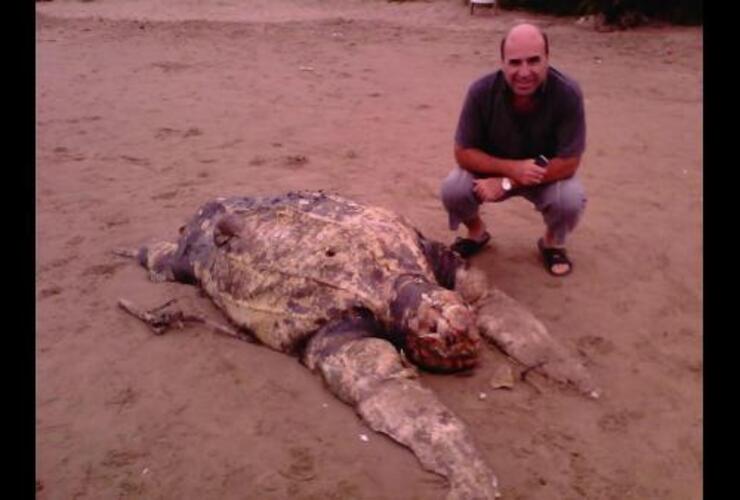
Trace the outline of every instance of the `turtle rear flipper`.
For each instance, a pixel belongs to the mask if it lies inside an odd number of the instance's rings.
[[[170,246],[162,242],[157,244],[142,246],[136,249],[132,248],[119,248],[112,250],[112,253],[117,256],[136,260],[139,265],[146,268],[149,272],[149,277],[151,281],[156,282],[169,281],[173,280],[172,273],[168,271],[169,267],[167,262],[172,252]],[[176,251],[176,244],[174,249]]]
[[[111,251],[114,255],[125,258],[136,259],[137,261],[140,259],[139,255],[142,249],[126,248],[116,248]]]
[[[142,246],[138,249],[124,248],[115,249],[111,252],[118,256],[135,259],[140,265],[148,270],[150,280],[154,282],[175,281],[190,284],[195,284],[195,278],[192,272],[192,267],[186,259],[178,255],[178,244],[170,241],[160,241]]]

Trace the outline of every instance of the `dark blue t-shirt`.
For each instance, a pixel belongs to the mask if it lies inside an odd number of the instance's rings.
[[[459,120],[455,136],[456,144],[464,148],[475,148],[497,157],[509,159],[527,159],[543,153],[547,158],[580,156],[585,148],[585,119],[582,93],[578,83],[550,66],[545,83],[536,93],[538,105],[530,113],[516,113],[511,104],[512,95],[501,70],[482,77],[470,86]]]

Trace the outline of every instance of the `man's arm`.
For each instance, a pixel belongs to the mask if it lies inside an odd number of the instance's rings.
[[[580,163],[580,156],[568,158],[551,158],[547,169],[540,167],[534,163],[534,159],[515,160],[496,157],[475,148],[465,148],[455,145],[454,153],[456,161],[460,167],[474,174],[493,177],[509,177],[515,185],[526,186],[551,182],[571,177],[576,171]]]
[[[456,161],[460,167],[472,173],[489,177],[508,177],[513,180],[515,185],[535,185],[541,183],[546,170],[536,165],[533,160],[513,160],[492,156],[476,148],[463,148],[456,144],[454,152]]]
[[[576,157],[560,158],[558,157],[550,159],[543,179],[541,183],[547,183],[568,178],[574,175],[580,164],[581,156],[574,156]]]
[[[511,180],[514,187],[521,186],[531,186],[551,182],[570,177],[574,174],[580,163],[580,156],[568,158],[551,158],[547,168],[539,167],[533,159],[517,160],[504,159],[492,156],[475,148],[462,148],[455,145],[455,157],[460,167],[474,173],[489,177],[475,180],[474,192],[480,201],[496,201],[505,194],[501,184],[501,177],[507,177]]]

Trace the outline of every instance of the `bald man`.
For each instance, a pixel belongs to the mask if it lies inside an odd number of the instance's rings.
[[[442,183],[441,197],[449,216],[450,229],[457,230],[461,223],[467,228],[467,237],[458,237],[451,248],[466,258],[483,249],[491,238],[479,213],[480,204],[486,202],[500,202],[514,196],[521,196],[533,203],[544,219],[545,230],[537,245],[546,270],[557,277],[572,272],[573,264],[566,251],[566,239],[576,226],[585,208],[586,198],[582,185],[575,175],[585,148],[585,122],[582,92],[577,82],[549,65],[549,49],[547,36],[532,24],[519,24],[511,29],[501,42],[501,69],[480,78],[470,86],[459,119],[455,137],[454,153],[457,165]]]

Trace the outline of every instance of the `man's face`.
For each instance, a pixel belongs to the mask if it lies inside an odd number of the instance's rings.
[[[511,33],[507,39],[504,48],[503,70],[506,81],[516,96],[530,96],[535,92],[545,79],[548,67],[548,60],[545,50],[544,40],[540,34],[527,32],[528,33]]]

